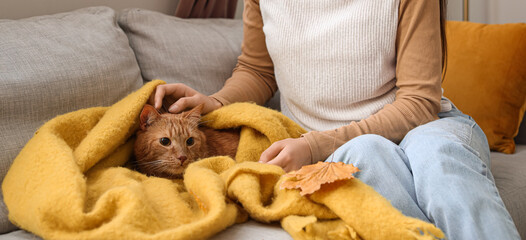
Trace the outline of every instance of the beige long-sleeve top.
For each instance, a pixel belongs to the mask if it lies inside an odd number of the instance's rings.
[[[323,161],[338,147],[355,137],[364,134],[378,134],[396,143],[400,141],[411,129],[428,122],[437,119],[437,114],[440,110],[441,88],[441,61],[442,53],[440,33],[440,18],[439,1],[419,0],[400,0],[399,17],[396,41],[396,84],[397,90],[395,99],[392,104],[388,104],[379,111],[364,119],[352,122],[335,130],[321,131],[312,131],[303,135],[309,144],[311,150],[312,162]],[[263,29],[263,22],[259,5],[259,0],[245,0],[243,18],[244,26],[244,37],[242,45],[242,53],[238,59],[238,63],[231,78],[226,81],[224,87],[212,96],[225,105],[235,102],[248,101],[264,104],[278,90],[274,74],[274,66],[267,49]]]

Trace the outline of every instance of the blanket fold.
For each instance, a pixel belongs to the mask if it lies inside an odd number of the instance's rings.
[[[202,118],[208,127],[219,128],[242,127],[239,147],[235,160],[222,156],[203,159],[192,164],[187,169],[183,179],[172,180],[147,176],[124,166],[132,154],[135,132],[138,128],[138,117],[142,108],[157,85],[165,83],[156,79],[112,106],[85,109],[58,116],[42,126],[15,159],[2,184],[2,189],[10,220],[20,227],[46,239],[206,239],[234,224],[245,221],[249,218],[262,222],[281,221],[283,227],[296,239],[430,239],[443,237],[442,232],[431,224],[404,216],[371,188],[355,179],[324,187],[310,196],[301,196],[298,190],[280,189],[280,183],[285,180],[283,170],[276,166],[258,163],[259,156],[271,143],[281,139],[298,137],[306,131],[279,112],[248,103],[231,104],[208,114]]]

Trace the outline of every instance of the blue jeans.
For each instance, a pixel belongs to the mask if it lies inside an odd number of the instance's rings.
[[[390,201],[393,206],[400,210],[403,214],[433,223],[443,231],[449,240],[492,239],[520,240],[516,227],[500,197],[490,170],[489,147],[484,133],[472,118],[462,113],[453,106],[451,111],[439,113],[439,119],[420,126],[410,131],[399,145],[377,135],[365,135],[354,138],[336,150],[326,161],[350,163],[362,170],[355,175]]]

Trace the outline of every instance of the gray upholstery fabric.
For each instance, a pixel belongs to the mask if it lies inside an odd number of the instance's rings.
[[[19,20],[0,20],[0,123],[0,181],[2,181],[13,160],[40,125],[57,115],[82,108],[110,105],[143,85],[140,70],[124,32],[117,26],[115,12],[108,7],[94,7],[61,14],[37,17]],[[5,212],[5,207],[2,201],[0,213],[0,233],[14,229],[14,226],[9,224]]]
[[[237,62],[237,57],[241,54],[242,24],[241,20],[223,19],[183,19],[151,11],[140,9],[126,9],[119,14],[118,23],[123,28],[129,39],[131,47],[133,48],[142,72],[143,78],[147,81],[154,79],[161,79],[169,83],[183,83],[207,95],[214,93],[222,87],[226,79],[230,77]]]
[[[41,240],[43,239],[31,233],[24,230],[17,230],[19,231],[14,231],[0,236],[2,240]]]
[[[517,145],[515,154],[505,154],[497,152],[491,152],[491,169],[494,176],[497,187],[505,205],[512,217],[522,238],[526,240],[526,145]]]

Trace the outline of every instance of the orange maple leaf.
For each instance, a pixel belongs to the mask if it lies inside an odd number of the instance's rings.
[[[320,189],[322,184],[329,184],[337,181],[350,179],[354,178],[352,174],[361,170],[351,164],[345,164],[341,162],[319,162],[315,164],[303,166],[300,170],[291,172],[285,175],[285,177],[289,177],[283,181],[280,186],[281,189],[301,189],[300,193],[302,196],[313,193]]]

